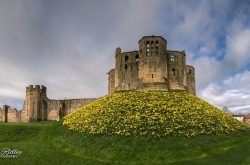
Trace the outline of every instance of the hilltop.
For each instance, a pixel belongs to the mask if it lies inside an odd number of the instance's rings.
[[[214,134],[229,133],[247,130],[249,127],[233,118],[231,115],[225,113],[214,106],[197,97],[187,93],[179,92],[151,91],[125,91],[116,93],[110,96],[106,96],[95,101],[73,113],[65,117],[64,121],[64,125],[66,125],[72,130],[86,134],[97,134],[120,135],[128,136],[131,135],[147,135],[159,137],[170,135],[179,136],[189,136],[187,137],[196,136],[202,134]]]

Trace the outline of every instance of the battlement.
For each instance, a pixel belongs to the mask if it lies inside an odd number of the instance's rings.
[[[46,93],[47,88],[45,86],[41,85],[34,85],[36,86],[32,85],[30,85],[26,87],[26,92],[32,91],[36,91],[44,93]]]

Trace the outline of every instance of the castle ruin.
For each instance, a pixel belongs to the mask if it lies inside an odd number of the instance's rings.
[[[172,90],[186,92],[196,95],[195,84],[195,68],[186,64],[186,55],[184,51],[177,51],[167,50],[167,42],[162,36],[145,36],[139,40],[139,51],[121,52],[121,48],[117,48],[115,54],[115,68],[110,70],[108,74],[108,94],[111,95],[117,91],[128,90],[161,90],[168,91]],[[26,122],[35,121],[58,120],[84,106],[96,100],[95,98],[60,100],[52,100],[47,97],[47,90],[45,86],[35,85],[36,86],[31,85],[26,88],[26,96],[22,110],[18,111],[6,105],[0,108],[0,122]]]
[[[117,91],[128,90],[163,90],[167,91],[171,90],[187,92],[196,95],[195,82],[195,70],[193,66],[186,65],[186,56],[185,51],[177,51],[167,50],[167,41],[163,37],[159,36],[145,36],[139,40],[139,51],[135,50],[130,52],[121,52],[121,48],[117,48],[115,54],[115,68],[110,70],[108,73],[109,77],[109,87],[108,91],[109,95],[110,95]]]
[[[35,85],[36,86],[31,85],[27,87],[26,88],[26,99],[25,99],[23,107],[21,111],[17,111],[17,110],[10,107],[11,106],[4,105],[3,108],[0,108],[0,121],[5,122],[25,122],[38,121],[55,120],[59,120],[63,118],[65,116],[90,103],[96,100],[95,98],[76,99],[60,100],[52,100],[47,97],[46,87],[45,86]]]

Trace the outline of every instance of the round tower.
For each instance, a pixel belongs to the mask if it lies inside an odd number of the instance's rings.
[[[167,90],[168,87],[167,82],[167,61],[166,56],[167,46],[167,42],[163,37],[159,36],[144,36],[143,38],[139,40],[139,74],[138,76],[141,83],[141,88],[147,89],[158,90]]]

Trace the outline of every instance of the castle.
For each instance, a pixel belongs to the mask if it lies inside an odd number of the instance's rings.
[[[111,69],[108,74],[108,94],[111,95],[117,91],[128,90],[163,90],[168,91],[172,90],[186,92],[196,95],[195,86],[195,68],[186,64],[186,55],[184,51],[177,51],[167,50],[167,42],[162,36],[145,36],[139,40],[139,51],[121,52],[121,48],[117,48],[115,54],[115,69]],[[0,122],[28,122],[33,121],[56,120],[62,119],[65,115],[69,114],[86,105],[96,100],[95,98],[91,98],[62,100],[52,100],[47,97],[47,90],[45,86],[36,85],[36,86],[31,85],[26,88],[26,96],[22,110],[18,111],[5,104],[0,110]]]
[[[36,86],[31,85],[27,87],[26,88],[26,99],[25,99],[23,107],[21,111],[17,111],[17,110],[10,107],[11,106],[4,105],[3,108],[0,108],[0,121],[5,122],[24,122],[37,121],[54,120],[58,120],[62,119],[65,115],[69,114],[97,99],[93,98],[77,99],[61,100],[52,100],[47,97],[47,90],[45,86],[36,85]]]
[[[115,69],[111,69],[108,73],[109,77],[109,87],[108,91],[109,95],[110,95],[117,91],[128,90],[163,90],[167,91],[172,90],[181,91],[190,93],[194,95],[196,94],[195,85],[195,70],[193,66],[186,65],[186,55],[184,51],[177,51],[167,50],[167,41],[163,37],[159,36],[145,36],[139,40],[139,51],[135,50],[130,52],[121,52],[121,48],[117,48],[115,54]]]

